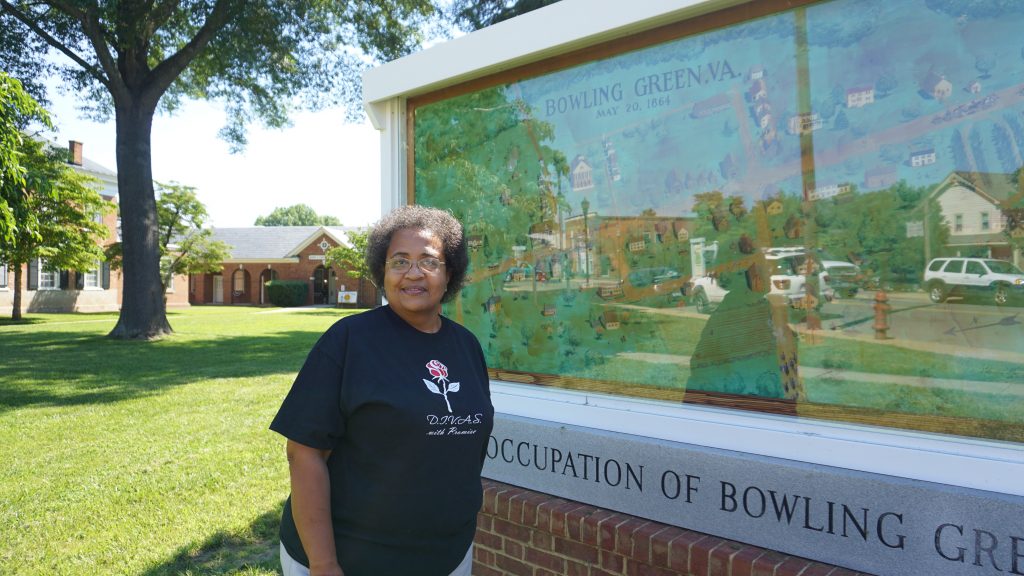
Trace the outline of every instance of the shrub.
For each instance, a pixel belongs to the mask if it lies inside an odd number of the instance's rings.
[[[304,305],[306,303],[308,291],[308,286],[306,282],[293,280],[274,280],[266,283],[268,299],[273,305],[283,307],[292,307]]]

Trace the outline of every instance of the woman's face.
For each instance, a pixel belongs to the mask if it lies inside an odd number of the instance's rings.
[[[392,309],[406,320],[427,320],[439,315],[441,310],[440,302],[445,293],[450,274],[443,263],[435,272],[425,272],[415,263],[425,258],[434,258],[443,262],[444,254],[441,240],[429,230],[406,228],[397,231],[393,234],[387,251],[388,262],[400,257],[414,262],[406,272],[395,271],[387,262],[385,266],[384,285],[385,294]]]

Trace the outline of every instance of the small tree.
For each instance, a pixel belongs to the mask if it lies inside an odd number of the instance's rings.
[[[222,262],[230,256],[230,248],[226,243],[212,239],[212,229],[202,227],[207,222],[208,214],[205,207],[196,195],[195,188],[175,182],[168,184],[153,182],[159,192],[157,207],[159,235],[161,283],[165,294],[175,275],[219,272],[222,268]],[[107,256],[112,268],[118,269],[122,264],[120,243],[114,243],[107,250]]]
[[[113,205],[103,199],[91,185],[94,181],[67,166],[65,152],[51,149],[46,143],[25,137],[19,148],[20,161],[25,170],[25,187],[11,199],[10,207],[18,226],[5,237],[0,237],[0,261],[6,262],[14,271],[14,294],[11,319],[18,320],[22,319],[22,266],[37,259],[44,259],[48,269],[92,270],[105,257],[98,243],[106,236],[107,230],[96,216],[113,210]]]
[[[297,204],[292,206],[275,208],[269,215],[257,217],[254,225],[261,226],[341,226],[340,220],[334,216],[324,215],[318,215],[313,208],[305,204]]]
[[[360,294],[364,285],[364,280],[369,274],[369,269],[365,256],[370,230],[365,231],[349,231],[347,235],[350,246],[343,245],[328,249],[325,254],[325,266],[336,267],[344,271],[349,277],[358,279]]]
[[[48,114],[23,88],[19,81],[0,71],[0,239],[13,240],[13,235],[16,225],[11,205],[17,202],[25,186],[25,169],[22,165],[24,130],[31,122],[38,121],[51,128]]]

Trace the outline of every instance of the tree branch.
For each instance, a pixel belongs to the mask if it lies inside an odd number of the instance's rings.
[[[149,95],[159,97],[192,61],[209,43],[213,38],[233,16],[240,6],[237,0],[217,0],[213,9],[193,39],[186,44],[174,54],[163,61],[153,69],[147,91]]]
[[[111,79],[104,76],[103,72],[85,60],[60,41],[51,35],[25,14],[19,10],[6,0],[0,0],[0,8],[20,21],[51,46],[64,54],[87,72],[95,79],[109,89],[111,89]],[[77,18],[80,11],[69,6],[65,12]]]
[[[123,102],[128,94],[127,86],[112,55],[109,50],[104,29],[100,23],[94,6],[94,8],[81,13],[80,21],[84,32],[91,43],[101,65],[110,79],[110,83],[107,87],[115,102]]]
[[[181,216],[181,207],[177,207],[174,214],[172,218],[169,219],[166,231],[165,239],[163,243],[164,250],[169,246],[172,239],[173,230],[178,223],[178,221]]]
[[[165,0],[158,3],[152,10],[150,20],[152,24],[152,33],[159,29],[164,25],[180,4],[180,0]]]

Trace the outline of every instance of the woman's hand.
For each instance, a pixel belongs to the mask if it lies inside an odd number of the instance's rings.
[[[324,566],[315,566],[311,563],[309,572],[310,576],[344,576],[344,573],[337,561],[333,561]]]

